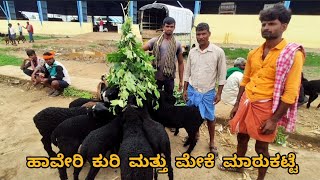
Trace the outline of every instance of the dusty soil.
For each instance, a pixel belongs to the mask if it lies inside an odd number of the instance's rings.
[[[58,178],[58,170],[49,168],[31,169],[26,168],[26,156],[47,156],[40,141],[41,137],[32,120],[33,116],[42,109],[49,106],[58,107],[66,107],[74,99],[66,97],[49,98],[46,94],[46,89],[34,88],[28,83],[21,82],[19,85],[14,85],[12,80],[2,79],[0,83],[0,108],[1,124],[0,129],[2,133],[0,135],[0,163],[2,164],[0,168],[0,179],[6,180],[17,179],[47,179],[49,180]],[[272,155],[278,152],[285,154],[293,151],[297,153],[297,162],[300,168],[300,173],[297,175],[289,175],[286,169],[268,169],[267,179],[301,179],[306,176],[309,179],[318,179],[320,169],[318,165],[320,158],[319,149],[315,143],[312,150],[308,147],[283,147],[274,145],[270,145],[270,151]],[[258,170],[250,168],[246,170],[246,174],[229,173],[220,171],[215,167],[211,169],[204,168],[186,169],[180,169],[174,168],[175,179],[241,179],[247,177],[244,179],[256,179]],[[236,137],[229,134],[227,130],[222,125],[218,124],[216,134],[216,144],[219,148],[220,156],[231,155],[236,149]],[[179,156],[186,150],[183,146],[182,140],[187,135],[182,129],[177,137],[168,131],[170,137],[172,153],[172,157]],[[201,128],[201,136],[199,141],[192,154],[194,156],[204,156],[208,151],[208,133],[205,123]],[[101,170],[96,179],[119,179],[119,169],[112,169],[108,168]],[[222,117],[226,117],[226,112],[230,110],[230,107],[226,106],[221,103],[217,108],[217,116]],[[254,143],[252,140],[249,145],[248,152],[249,156],[255,155],[254,148]],[[86,164],[79,178],[84,179],[88,170],[88,164]],[[72,178],[72,168],[68,169],[69,178]],[[167,179],[167,175],[160,175],[159,179]],[[221,159],[216,162],[216,164],[221,163]],[[300,141],[295,143],[302,144]],[[172,163],[174,166],[174,159]]]
[[[0,133],[0,180],[23,179],[58,179],[58,171],[50,168],[30,169],[26,168],[26,156],[47,156],[40,141],[41,137],[33,122],[33,116],[42,109],[52,106],[61,107],[66,107],[74,99],[66,97],[49,98],[46,94],[46,89],[34,88],[30,84],[22,82],[16,85],[12,80],[0,79]],[[25,54],[24,50],[27,48],[34,48],[39,55],[48,50],[54,50],[58,53],[56,59],[63,63],[67,68],[71,76],[86,77],[94,79],[98,79],[104,73],[108,71],[108,67],[104,61],[106,54],[115,50],[116,46],[114,42],[120,37],[118,35],[110,33],[92,33],[84,35],[68,38],[64,38],[48,40],[40,40],[33,44],[25,43],[14,48],[14,50],[6,53],[25,58]],[[297,127],[297,131],[305,137],[312,137],[310,138],[296,140],[297,138],[290,139],[286,147],[274,145],[270,145],[270,152],[272,156],[277,152],[284,154],[291,152],[297,152],[297,162],[300,168],[300,173],[297,175],[289,175],[286,169],[269,169],[266,179],[319,179],[320,171],[319,163],[320,157],[319,141],[320,137],[319,119],[320,115],[320,109],[314,109],[320,101],[319,97],[312,105],[311,109],[306,109],[304,106],[299,109],[299,119]],[[174,168],[175,179],[256,179],[257,175],[257,170],[252,168],[247,169],[245,174],[238,174],[218,171],[217,167],[210,169],[205,168],[185,169]],[[220,163],[222,156],[230,155],[236,151],[236,137],[228,133],[225,126],[231,107],[220,102],[217,106],[217,116],[219,119],[216,134],[216,144],[219,148],[220,158],[216,164]],[[201,129],[201,136],[197,145],[192,154],[194,156],[205,156],[208,151],[208,140],[209,140],[207,128],[204,123]],[[175,137],[168,131],[170,137],[172,153],[172,157],[179,156],[186,150],[183,146],[182,140],[186,135],[185,131],[181,130],[179,135]],[[101,170],[96,179],[119,179],[119,169],[113,169],[107,168]],[[250,141],[248,152],[248,156],[255,155],[254,146],[254,141]],[[315,79],[319,76],[314,73],[317,69],[312,68],[308,68],[306,73],[310,73],[311,79]],[[88,170],[88,164],[86,164],[79,178],[84,179]],[[72,178],[72,168],[68,170],[69,178]],[[167,175],[160,175],[159,179],[167,179]],[[0,45],[0,47],[7,47],[4,45]],[[172,163],[174,166],[174,159]]]

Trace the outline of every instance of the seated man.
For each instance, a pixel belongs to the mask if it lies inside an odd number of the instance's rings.
[[[228,78],[231,74],[235,72],[239,72],[243,73],[244,72],[245,64],[244,62],[244,64],[241,62],[247,61],[244,58],[241,57],[237,58],[234,62],[234,66],[233,68],[229,68],[227,71],[226,79],[228,79]]]
[[[244,58],[238,57],[234,62],[234,67],[227,70],[227,74],[229,73],[226,84],[225,84],[223,89],[222,92],[221,98],[223,102],[230,105],[234,105],[236,101],[239,90],[240,84],[242,80],[243,76],[243,71],[245,67],[246,61]]]
[[[29,49],[25,51],[27,52],[26,53],[28,57],[29,58],[24,59],[22,63],[20,68],[26,75],[31,76],[31,80],[35,86],[36,83],[37,85],[38,74],[42,72],[44,72],[44,67],[45,61],[42,59],[38,58],[34,50],[30,49]],[[30,68],[32,69],[29,69]]]
[[[47,52],[43,54],[43,57],[46,62],[45,67],[45,73],[41,73],[40,76],[40,82],[52,88],[51,91],[49,91],[48,95],[53,97],[58,96],[63,92],[64,88],[67,88],[70,84],[70,78],[67,69],[59,62],[54,59],[54,52]]]

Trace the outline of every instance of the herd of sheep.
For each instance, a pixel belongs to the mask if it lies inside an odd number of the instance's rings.
[[[151,167],[141,168],[129,166],[129,157],[137,157],[141,154],[145,157],[155,157],[159,154],[163,155],[165,160],[169,179],[173,180],[173,169],[171,163],[171,151],[169,137],[164,127],[176,128],[176,136],[180,127],[184,128],[188,134],[188,138],[184,145],[189,146],[186,152],[191,153],[197,143],[196,134],[203,121],[197,108],[184,106],[174,106],[176,100],[173,96],[169,96],[164,92],[160,92],[159,105],[158,109],[154,111],[153,104],[155,97],[149,95],[143,103],[143,108],[137,107],[134,97],[129,96],[128,105],[124,108],[116,107],[116,115],[109,111],[110,101],[118,97],[119,89],[115,87],[108,88],[104,87],[100,94],[102,97],[98,100],[78,98],[69,104],[69,108],[53,107],[49,107],[44,109],[35,115],[33,119],[38,130],[42,137],[42,141],[44,148],[50,157],[56,157],[57,153],[52,150],[52,143],[59,148],[59,153],[61,153],[66,157],[71,157],[78,152],[82,157],[84,162],[88,161],[90,164],[90,169],[87,175],[86,179],[94,179],[100,168],[93,166],[93,157],[97,157],[101,154],[107,157],[108,153],[119,155],[120,160],[121,180],[142,180],[157,179],[157,173],[156,169]],[[58,168],[60,179],[68,179],[66,167]],[[74,180],[78,179],[81,168],[74,167]]]

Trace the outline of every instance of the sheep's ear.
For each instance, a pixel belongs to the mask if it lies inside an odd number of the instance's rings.
[[[95,106],[94,105],[93,110],[97,112],[105,111],[109,110],[104,106],[104,104],[100,102],[97,102]]]

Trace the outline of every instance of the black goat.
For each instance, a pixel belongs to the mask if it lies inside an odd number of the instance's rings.
[[[100,168],[94,167],[92,162],[92,158],[95,157],[99,157],[99,154],[102,154],[104,157],[108,151],[115,149],[116,153],[119,149],[120,143],[122,139],[122,130],[123,118],[118,117],[114,119],[109,123],[100,128],[93,131],[87,136],[83,142],[80,150],[80,154],[82,155],[84,162],[85,163],[88,159],[91,166],[88,174],[86,178],[86,180],[93,180],[97,174],[99,172]],[[79,175],[82,168],[75,168],[74,175],[74,180],[78,180]]]
[[[172,105],[172,99],[174,98],[163,91],[160,91],[160,95],[159,104],[160,105],[159,109],[152,113],[151,114],[153,119],[160,123],[166,127],[173,128],[185,128],[188,134],[188,138],[184,145],[185,146],[186,146],[190,145],[186,152],[187,153],[191,153],[197,143],[196,134],[204,120],[202,118],[198,109],[198,108],[194,107],[184,106],[176,106]],[[178,132],[176,129],[176,133]]]
[[[49,107],[44,109],[35,115],[33,119],[36,126],[39,132],[42,136],[41,140],[44,146],[44,148],[47,152],[50,157],[55,157],[56,153],[52,150],[51,143],[51,135],[55,128],[61,123],[67,119],[73,117],[80,115],[84,115],[87,114],[87,108],[83,107],[68,108],[50,107]]]
[[[309,99],[307,104],[307,108],[309,108],[312,102],[316,99],[317,99],[318,95],[320,92],[320,80],[314,80],[308,81],[307,79],[303,78],[302,81],[303,86],[305,95],[309,95]],[[318,109],[320,106],[320,102],[317,107]]]
[[[85,138],[91,131],[103,126],[114,118],[113,114],[101,103],[98,103],[89,110],[87,115],[82,115],[70,118],[66,120],[57,126],[53,132],[51,138],[52,143],[59,147],[61,153],[63,153],[65,157],[71,157],[77,153],[78,149],[82,142]],[[60,179],[68,179],[66,169],[64,166],[63,168],[59,168]]]
[[[129,165],[129,157],[138,157],[140,153],[145,157],[149,158],[153,156],[153,152],[151,147],[144,133],[142,128],[143,124],[142,122],[142,118],[139,114],[139,111],[128,105],[123,114],[124,121],[123,130],[123,140],[120,146],[119,154],[121,162],[120,168],[121,170],[121,180],[153,180],[153,171],[152,167],[148,167],[142,168],[137,167],[131,168]]]

